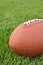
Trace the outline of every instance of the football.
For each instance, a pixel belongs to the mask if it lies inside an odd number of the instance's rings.
[[[17,26],[15,30],[14,28],[14,30],[11,34],[9,40],[9,45],[13,52],[17,53],[18,55],[29,56],[37,56],[41,54],[43,54],[43,19],[32,19],[34,20],[30,20],[26,22],[22,23],[18,26]]]

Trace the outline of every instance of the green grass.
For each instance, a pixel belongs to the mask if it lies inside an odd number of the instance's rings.
[[[9,37],[11,33],[16,27],[17,26],[21,23],[28,20],[36,18],[43,18],[43,0],[0,0],[0,65],[43,65],[43,54],[37,57],[29,57],[19,56],[11,51],[9,47]]]

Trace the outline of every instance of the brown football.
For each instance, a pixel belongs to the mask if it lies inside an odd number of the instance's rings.
[[[9,41],[9,45],[12,50],[16,53],[20,55],[29,56],[39,56],[37,55],[43,54],[43,19],[35,19],[28,21],[21,24],[15,29],[14,30],[11,34]]]

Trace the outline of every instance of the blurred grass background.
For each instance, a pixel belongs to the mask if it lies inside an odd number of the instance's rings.
[[[17,26],[21,23],[28,20],[32,19],[39,18],[43,19],[43,0],[0,0],[0,65],[43,65],[43,54],[37,57],[29,57],[19,56],[11,51],[9,47],[9,37],[11,33],[16,27]]]

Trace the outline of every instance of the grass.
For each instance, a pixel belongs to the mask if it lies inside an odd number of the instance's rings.
[[[28,20],[36,18],[41,18],[42,20],[43,16],[43,0],[0,0],[0,65],[43,65],[43,54],[37,57],[29,57],[19,56],[11,51],[9,47],[9,37],[11,33],[16,27],[17,26],[21,23]]]

